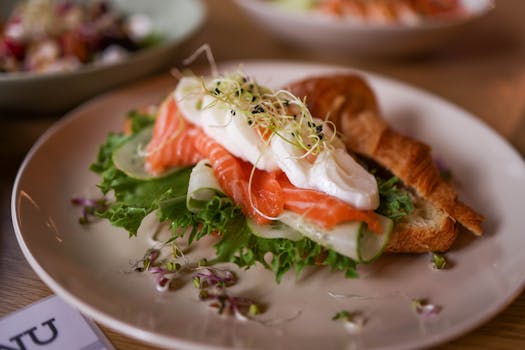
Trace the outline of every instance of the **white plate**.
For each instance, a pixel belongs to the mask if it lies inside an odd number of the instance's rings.
[[[182,44],[192,36],[202,24],[205,18],[205,8],[201,0],[157,0],[153,1],[133,0],[110,0],[113,6],[125,13],[145,14],[152,20],[155,31],[160,33],[164,40],[156,46],[140,50],[121,61],[110,64],[88,64],[70,72],[58,72],[39,74],[29,72],[7,73],[0,73],[0,110],[46,114],[59,114],[76,106],[88,98],[124,83],[133,81],[139,78],[172,66],[174,57]],[[17,0],[2,0],[0,7],[0,20],[10,12]]]
[[[96,195],[97,177],[87,170],[107,132],[120,130],[124,113],[133,107],[160,100],[174,86],[171,78],[160,78],[103,96],[81,107],[59,122],[40,139],[27,156],[16,179],[12,200],[13,221],[19,243],[28,261],[45,283],[57,294],[97,321],[129,335],[157,345],[185,349],[303,349],[367,347],[373,349],[402,349],[433,345],[463,334],[487,320],[511,302],[524,287],[525,267],[522,202],[525,197],[525,165],[519,155],[500,137],[470,114],[432,95],[392,80],[365,73],[377,94],[387,120],[398,130],[416,136],[432,145],[436,155],[446,160],[455,175],[460,191],[460,197],[487,217],[484,237],[473,239],[467,233],[447,256],[453,263],[453,269],[437,272],[429,268],[429,255],[407,255],[385,256],[372,265],[361,268],[361,279],[344,279],[341,273],[331,273],[325,269],[312,269],[297,281],[292,273],[287,274],[280,285],[274,284],[272,272],[257,268],[240,273],[240,283],[233,288],[234,293],[254,298],[266,305],[268,309],[259,319],[268,321],[297,318],[272,325],[240,321],[220,316],[197,300],[192,283],[179,285],[179,290],[157,293],[150,277],[131,271],[131,263],[141,258],[147,246],[145,236],[128,240],[127,233],[101,221],[86,228],[76,223],[80,211],[69,204],[72,195]],[[244,65],[245,70],[265,84],[277,86],[298,78],[345,69],[327,66],[272,62],[249,62]],[[361,333],[352,336],[338,323],[331,321],[332,316],[341,309],[361,310],[368,320]],[[438,316],[425,322],[412,311],[410,303],[412,298],[425,298],[444,308]],[[327,292],[361,295],[366,298],[332,298]]]
[[[353,55],[362,56],[368,55],[375,56],[387,55],[392,56],[415,54],[438,48],[457,35],[460,28],[484,15],[494,7],[494,0],[460,0],[467,13],[463,16],[453,19],[438,21],[427,20],[412,25],[363,23],[346,19],[307,11],[291,10],[265,0],[236,0],[237,4],[245,10],[248,15],[265,30],[271,32],[275,37],[316,51],[323,50],[337,51]]]

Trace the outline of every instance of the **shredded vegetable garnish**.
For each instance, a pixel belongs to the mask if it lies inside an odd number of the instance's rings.
[[[440,306],[429,303],[425,300],[421,299],[413,299],[411,303],[413,310],[425,320],[437,315],[441,312],[442,308]]]
[[[71,199],[71,203],[76,206],[79,206],[83,208],[82,215],[79,219],[79,224],[87,224],[91,222],[95,218],[96,212],[101,213],[107,210],[108,206],[108,198],[104,197],[97,199],[91,199],[83,197],[74,197]]]

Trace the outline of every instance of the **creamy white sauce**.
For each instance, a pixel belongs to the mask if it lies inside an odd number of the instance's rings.
[[[262,139],[260,138],[255,129],[248,124],[246,117],[236,110],[234,116],[231,109],[225,103],[217,103],[215,99],[211,96],[206,96],[200,101],[201,96],[194,93],[202,88],[202,82],[196,78],[182,78],[174,93],[175,98],[182,114],[185,118],[194,124],[201,127],[207,135],[211,137],[218,142],[232,154],[255,165],[259,169],[269,171],[280,169],[274,159],[274,155]],[[200,104],[200,109],[196,107]]]
[[[255,129],[249,125],[247,117],[237,110],[233,110],[225,103],[219,102],[212,96],[207,95],[202,98],[202,80],[192,77],[187,77],[181,79],[174,93],[174,97],[178,104],[181,113],[187,120],[202,128],[204,132],[218,142],[234,155],[253,164],[259,169],[269,171],[280,169],[286,174],[291,183],[300,188],[319,190],[342,200],[359,209],[365,210],[376,209],[379,204],[379,196],[375,178],[358,164],[347,152],[341,140],[337,139],[333,140],[330,146],[321,150],[313,162],[304,156],[305,150],[295,146],[278,136],[273,135],[269,141],[263,141]],[[323,132],[326,137],[330,136],[331,131],[325,128]]]

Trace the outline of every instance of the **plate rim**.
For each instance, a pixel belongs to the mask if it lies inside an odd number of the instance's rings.
[[[20,182],[26,168],[40,147],[55,135],[58,131],[82,117],[81,111],[101,103],[107,99],[131,89],[146,86],[165,79],[164,74],[160,74],[110,91],[94,98],[80,105],[66,114],[42,134],[27,153],[17,172],[11,194],[11,218],[18,243],[28,263],[47,286],[56,294],[97,322],[126,336],[158,346],[167,348],[175,346],[183,349],[204,350],[230,350],[230,347],[211,345],[171,337],[140,329],[103,312],[85,302],[54,281],[52,277],[39,264],[33,256],[25,243],[18,219],[17,201],[20,190]],[[465,118],[481,127],[493,137],[503,144],[511,156],[522,161],[520,166],[525,166],[523,158],[519,152],[511,145],[509,141],[493,129],[483,120],[458,105],[424,89],[397,79],[365,70],[357,69],[348,66],[318,63],[310,61],[282,60],[257,60],[232,60],[221,62],[219,68],[238,66],[242,64],[246,66],[282,66],[302,67],[323,72],[355,72],[373,80],[383,81],[405,89],[411,94],[415,92],[454,109],[461,114],[461,118]],[[417,340],[406,346],[388,347],[394,349],[417,348],[435,346],[457,338],[469,332],[487,322],[511,304],[525,289],[525,273],[517,288],[509,292],[490,308],[486,310],[480,318],[467,320],[461,325],[439,333],[425,337],[422,341]]]

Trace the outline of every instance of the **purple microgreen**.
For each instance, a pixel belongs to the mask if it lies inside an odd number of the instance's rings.
[[[343,310],[336,313],[332,318],[333,321],[343,322],[346,329],[351,332],[357,332],[361,330],[365,324],[367,320],[366,319],[361,312],[350,312],[346,310]]]
[[[242,319],[246,319],[246,316],[253,316],[261,313],[260,308],[258,305],[248,298],[231,296],[225,293],[215,293],[205,290],[201,290],[199,294],[199,299],[203,301],[212,301],[209,305],[210,307],[217,308],[220,315],[226,312]]]
[[[249,306],[248,313],[249,316],[254,316],[260,314],[262,312],[260,308],[257,304],[253,303]]]
[[[224,270],[216,269],[208,267],[209,268],[199,268],[193,276],[193,282],[196,287],[200,289],[208,287],[215,286],[221,288],[228,287],[235,284],[236,280],[235,276],[232,272],[228,270]]]
[[[200,278],[198,277],[193,277],[192,281],[195,288],[200,289],[201,289],[201,285]]]
[[[168,278],[165,276],[159,276],[159,277],[156,282],[156,288],[159,292],[163,292],[169,289],[169,286],[172,279]]]
[[[434,269],[440,269],[438,270],[445,269],[447,266],[447,262],[446,258],[442,255],[438,253],[432,253],[432,265]]]
[[[181,265],[178,263],[173,262],[169,261],[165,264],[167,270],[171,272],[178,271],[181,269]]]
[[[155,266],[149,269],[150,272],[154,274],[163,274],[165,271],[161,267]]]
[[[156,260],[160,255],[160,251],[155,249],[151,249],[149,252],[149,259],[151,264],[153,264],[157,261]]]
[[[187,266],[183,267],[178,263],[174,261],[159,260],[161,252],[157,249],[150,249],[145,255],[142,260],[138,262],[135,271],[148,271],[156,277],[156,289],[160,292],[168,291],[170,285],[176,275],[188,273],[192,273],[192,282],[199,292],[199,299],[203,301],[210,301],[209,306],[217,309],[219,314],[228,314],[233,315],[240,320],[246,320],[262,312],[260,306],[249,299],[242,297],[237,297],[228,295],[225,290],[236,283],[236,276],[232,271],[208,266],[208,262],[204,259],[200,260],[196,266],[191,267]],[[172,254],[174,255],[179,252],[174,250],[172,245]]]
[[[422,316],[423,319],[427,319],[434,316],[438,315],[441,311],[442,309],[440,306],[429,303],[425,300],[419,299],[413,299],[411,303],[412,307],[417,314],[421,316]]]
[[[151,251],[150,249],[144,258],[143,258],[141,267],[139,266],[136,270],[140,272],[149,270],[152,265],[153,267],[157,259],[160,255],[159,251],[155,249],[151,249]]]
[[[159,266],[154,266],[149,268],[149,272],[153,274],[157,275],[156,282],[156,288],[159,292],[163,292],[169,289],[170,284],[173,279],[173,275],[167,270]]]
[[[78,220],[80,224],[84,225],[92,222],[92,220],[97,213],[105,212],[108,208],[108,199],[104,197],[97,199],[91,199],[83,197],[74,197],[70,200],[73,205],[82,207],[82,216]]]
[[[179,249],[175,244],[171,244],[171,251],[173,258],[179,258],[177,257],[182,256],[182,251],[181,253]]]

